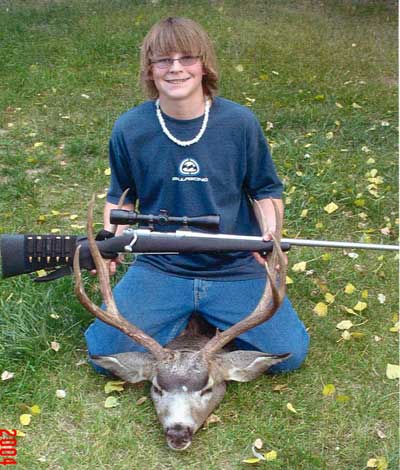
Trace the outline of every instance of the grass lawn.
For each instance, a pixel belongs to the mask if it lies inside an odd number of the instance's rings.
[[[214,38],[221,69],[220,95],[251,107],[265,130],[279,174],[285,180],[286,237],[340,240],[395,244],[398,225],[397,198],[397,1],[241,1],[36,0],[0,1],[0,184],[0,233],[83,233],[88,200],[93,192],[103,197],[108,184],[108,139],[114,121],[122,112],[144,100],[137,83],[139,45],[148,28],[161,17],[180,15],[197,19]],[[15,377],[0,381],[0,427],[24,431],[17,443],[19,468],[60,470],[125,469],[242,469],[252,466],[241,461],[252,456],[251,447],[256,438],[262,438],[265,451],[276,450],[277,460],[258,463],[257,468],[364,470],[370,458],[378,469],[398,469],[398,381],[386,377],[386,364],[399,364],[396,325],[398,318],[397,259],[394,252],[293,248],[290,259],[288,294],[313,338],[307,363],[295,373],[259,379],[247,384],[230,383],[225,399],[216,412],[221,421],[199,431],[190,449],[180,454],[167,449],[151,400],[139,400],[149,395],[148,383],[124,388],[116,408],[104,408],[106,379],[94,373],[87,364],[83,332],[92,319],[74,297],[72,277],[39,286],[28,275],[0,281],[0,373],[11,371]],[[18,418],[36,404],[42,410],[24,427]],[[351,320],[354,326],[345,334],[335,326],[343,320]],[[103,199],[99,198],[95,217],[100,224]],[[86,279],[93,296],[99,300],[93,279]],[[326,397],[322,390],[331,383],[336,389]],[[321,302],[327,306],[325,314],[314,310]],[[58,389],[67,391],[64,400],[55,397]],[[323,209],[333,202],[338,208],[330,213]],[[52,341],[60,344],[58,352],[51,348]],[[306,262],[305,270],[293,269]],[[297,414],[286,407],[290,402]]]

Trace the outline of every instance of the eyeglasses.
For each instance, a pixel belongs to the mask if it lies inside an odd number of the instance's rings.
[[[199,56],[195,56],[188,55],[178,58],[164,58],[149,62],[155,65],[155,67],[162,69],[170,68],[173,64],[176,60],[177,61],[183,66],[190,66],[196,64],[199,58]]]

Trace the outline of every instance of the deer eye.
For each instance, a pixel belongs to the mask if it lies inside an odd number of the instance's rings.
[[[201,391],[200,396],[204,396],[210,394],[212,392],[213,388],[212,387],[208,387],[210,388],[207,388]]]
[[[155,393],[156,394],[160,396],[162,396],[163,393],[161,389],[153,384],[153,390]]]

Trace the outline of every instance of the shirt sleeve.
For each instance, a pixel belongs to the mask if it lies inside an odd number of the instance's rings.
[[[253,121],[247,128],[246,137],[246,167],[245,188],[251,198],[258,200],[270,197],[278,199],[282,199],[283,185],[277,174],[268,146],[260,125],[255,117]]]
[[[131,158],[123,134],[118,129],[114,128],[109,143],[109,158],[111,173],[110,186],[107,195],[107,201],[114,204],[118,204],[120,197],[126,188],[130,188],[125,200],[126,203],[131,203],[135,204],[137,197],[136,189],[131,164]]]

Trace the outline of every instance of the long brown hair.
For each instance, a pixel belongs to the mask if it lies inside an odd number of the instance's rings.
[[[173,52],[184,52],[199,56],[204,67],[203,86],[204,93],[211,97],[217,95],[218,83],[218,76],[216,56],[211,40],[205,30],[197,23],[191,19],[180,17],[170,17],[156,23],[150,30],[145,37],[141,48],[140,61],[140,74],[139,79],[141,87],[149,99],[156,99],[158,96],[158,91],[151,77],[151,60],[157,56],[166,56]]]

